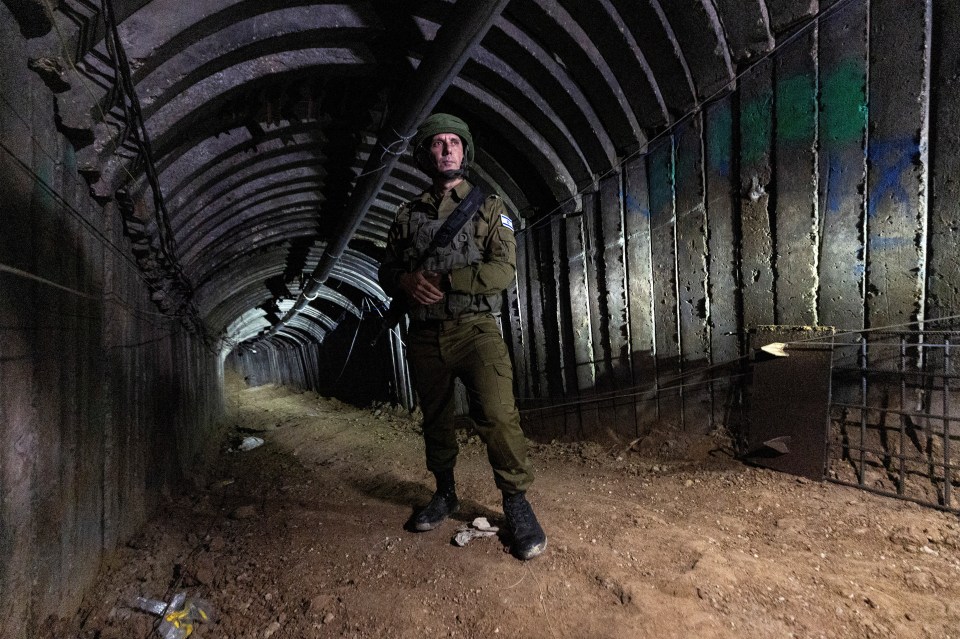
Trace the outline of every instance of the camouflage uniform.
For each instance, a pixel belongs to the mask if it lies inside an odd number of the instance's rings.
[[[407,352],[424,417],[423,428],[428,469],[435,473],[453,470],[458,452],[454,426],[454,377],[459,377],[468,391],[480,437],[486,444],[497,487],[506,494],[523,493],[534,479],[513,393],[511,359],[494,316],[499,315],[504,290],[513,284],[516,267],[516,245],[511,222],[501,198],[490,195],[452,241],[423,263],[422,269],[449,273],[449,289],[439,303],[414,306],[410,312],[411,321],[407,342]],[[438,201],[430,191],[401,207],[389,234],[386,254],[378,274],[382,286],[390,296],[404,295],[397,283],[400,274],[411,269],[438,229],[473,187],[464,180]]]

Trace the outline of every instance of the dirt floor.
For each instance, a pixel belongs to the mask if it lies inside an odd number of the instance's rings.
[[[508,538],[480,538],[461,548],[450,542],[459,528],[479,515],[501,524],[500,501],[480,442],[464,433],[457,488],[464,507],[455,519],[428,533],[406,532],[404,522],[432,494],[432,477],[424,470],[417,422],[404,413],[353,407],[330,399],[268,386],[230,391],[232,433],[261,436],[267,443],[250,451],[228,452],[205,469],[203,485],[191,494],[172,497],[136,539],[118,551],[76,619],[50,625],[56,639],[126,639],[150,636],[155,617],[127,606],[135,595],[168,600],[178,591],[208,602],[216,620],[197,626],[191,637],[234,639],[340,637],[599,638],[960,637],[960,525],[956,516],[833,484],[821,484],[742,465],[733,460],[721,441],[676,439],[669,458],[589,444],[535,444],[531,451],[539,475],[529,496],[550,539],[546,554],[527,563],[507,553]]]

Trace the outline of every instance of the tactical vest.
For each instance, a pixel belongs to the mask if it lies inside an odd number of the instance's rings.
[[[477,213],[461,229],[447,246],[439,248],[423,264],[422,269],[444,272],[481,262],[483,258],[481,247],[484,239],[489,230],[487,222],[481,219]],[[455,319],[463,315],[491,313],[499,314],[502,304],[502,294],[480,295],[451,291],[446,293],[443,300],[431,305],[418,305],[410,310],[411,320],[438,320]],[[415,264],[436,233],[444,223],[444,219],[430,219],[426,211],[415,203],[409,213],[409,246],[404,255],[407,265]]]

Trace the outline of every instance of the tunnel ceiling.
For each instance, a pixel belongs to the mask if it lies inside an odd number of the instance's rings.
[[[96,197],[117,202],[134,250],[159,306],[172,313],[190,309],[208,333],[242,341],[262,332],[282,316],[341,228],[348,199],[368,159],[387,156],[377,144],[385,121],[416,80],[423,61],[444,53],[431,45],[454,11],[453,0],[376,0],[336,3],[265,0],[62,1],[6,0],[27,37],[37,38],[33,66],[57,95],[58,124],[75,146],[78,169],[86,176]],[[500,193],[517,216],[526,220],[573,211],[578,197],[624,157],[643,148],[648,139],[730,87],[737,73],[813,17],[827,3],[807,0],[511,0],[494,20],[436,105],[469,121],[478,146],[473,178]],[[321,339],[345,313],[361,313],[366,299],[383,301],[374,273],[395,207],[428,186],[405,153],[393,167],[310,308],[282,330],[287,339]],[[138,106],[122,96],[126,69]],[[109,45],[111,14],[123,51]],[[484,3],[461,0],[461,8]]]

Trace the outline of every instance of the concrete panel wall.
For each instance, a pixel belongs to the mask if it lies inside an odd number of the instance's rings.
[[[73,615],[106,555],[138,529],[161,494],[176,490],[210,442],[222,407],[221,371],[217,354],[183,328],[178,320],[158,315],[124,237],[117,209],[90,200],[86,183],[77,173],[74,152],[56,130],[52,93],[27,67],[28,50],[5,6],[0,4],[0,30],[5,56],[0,62],[0,84],[7,88],[0,101],[0,386],[0,580],[0,637],[18,639],[42,636],[43,621],[50,615]]]
[[[956,35],[960,14],[952,3],[856,0],[844,3],[820,3],[824,15],[811,27],[790,33],[771,55],[740,69],[735,90],[695,111],[652,139],[648,148],[623,160],[618,175],[601,179],[583,195],[583,215],[551,223],[566,235],[572,337],[576,363],[545,355],[566,376],[577,373],[581,419],[587,406],[600,407],[605,434],[641,435],[654,427],[674,426],[701,433],[729,423],[737,403],[747,333],[764,324],[830,326],[853,331],[960,313],[960,262],[957,258],[960,146],[957,142],[958,106]],[[571,396],[550,389],[536,404],[564,403],[570,416]],[[634,402],[632,416],[615,409],[624,401]],[[629,361],[630,384],[615,371]],[[598,430],[592,425],[581,429],[589,437]],[[777,19],[795,24],[786,12]],[[525,310],[545,313],[543,305]],[[810,3],[795,3],[806,12]]]
[[[936,79],[931,85],[930,196],[928,227],[928,279],[925,314],[933,319],[960,310],[960,251],[956,250],[960,242],[960,226],[957,222],[960,215],[960,141],[960,77],[956,74],[960,66],[960,48],[956,44],[960,26],[960,4],[939,2],[933,4],[932,76]]]

